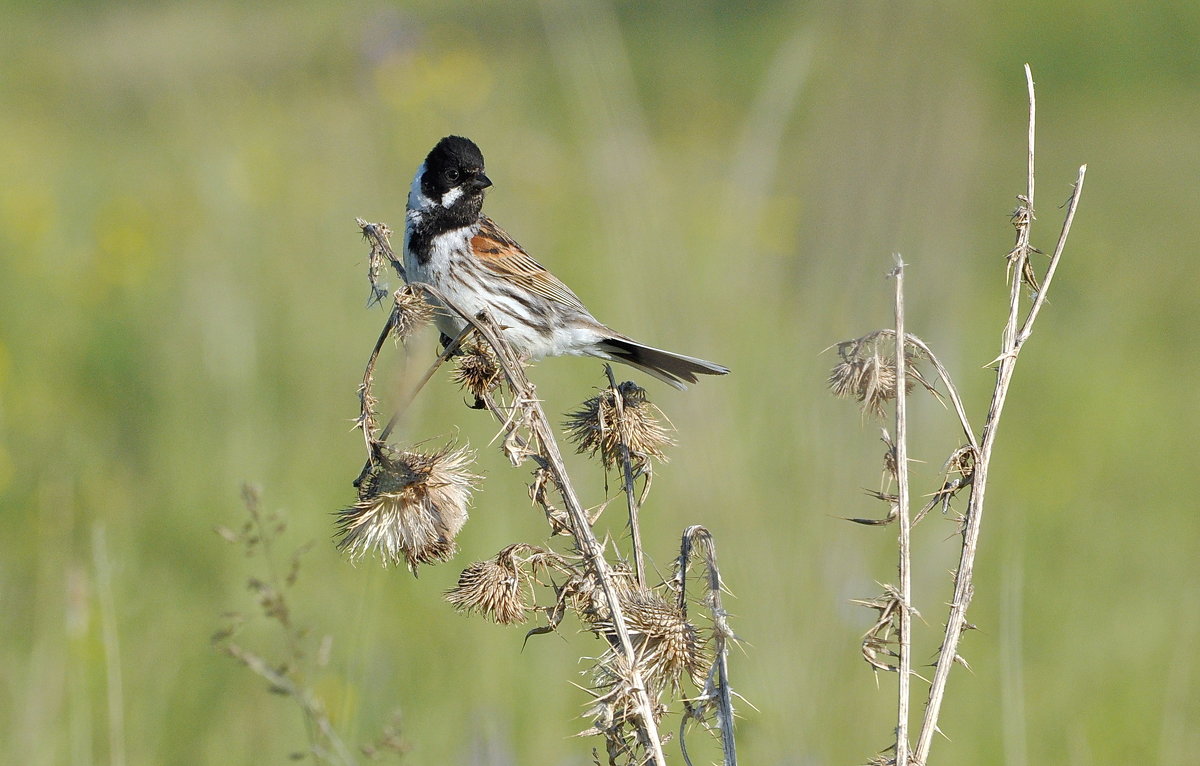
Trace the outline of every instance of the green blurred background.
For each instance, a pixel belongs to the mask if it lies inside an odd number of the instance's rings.
[[[831,344],[889,323],[891,252],[908,261],[909,323],[954,370],[978,427],[988,400],[1003,314],[1010,211],[1025,182],[1025,61],[1040,85],[1036,246],[1051,248],[1078,165],[1090,163],[1082,204],[1052,298],[1019,365],[994,464],[966,656],[974,671],[952,676],[934,763],[1190,763],[1200,751],[1199,527],[1189,475],[1196,425],[1200,127],[1200,5],[1098,2],[917,3],[557,3],[137,3],[4,5],[0,32],[0,592],[0,762],[15,764],[278,763],[305,745],[296,708],[209,644],[226,611],[256,612],[245,578],[262,568],[211,532],[244,519],[238,486],[251,480],[290,522],[280,553],[314,539],[291,597],[295,620],[311,629],[310,682],[351,744],[370,740],[398,707],[412,764],[587,764],[591,742],[569,738],[584,727],[579,657],[598,652],[596,641],[569,630],[522,645],[523,632],[456,616],[440,598],[466,563],[546,533],[516,471],[488,443],[496,427],[442,377],[424,392],[400,434],[408,441],[458,439],[480,448],[483,483],[456,562],[409,574],[342,560],[331,545],[332,511],[351,502],[362,442],[349,428],[360,370],[385,314],[366,309],[365,253],[353,217],[401,224],[410,174],[439,136],[463,132],[481,144],[494,182],[487,209],[611,324],[649,342],[723,362],[735,372],[683,393],[646,383],[679,432],[671,461],[657,473],[644,531],[657,566],[666,572],[683,526],[702,522],[716,535],[743,651],[731,658],[742,714],[739,745],[746,764],[861,763],[891,739],[894,677],[874,680],[857,647],[872,615],[847,603],[894,579],[894,532],[839,522],[878,511],[862,490],[879,482],[878,425],[823,391]],[[932,658],[956,555],[951,524],[934,518],[917,530],[921,661]],[[927,492],[956,440],[953,420],[936,403],[915,403],[916,487]],[[566,412],[602,382],[599,363],[572,358],[540,364],[533,373],[551,412]],[[238,640],[269,657],[283,653],[271,625],[252,624]],[[600,475],[578,460],[575,473],[589,503],[604,498]],[[408,348],[412,367],[433,354],[429,339]],[[389,376],[405,367],[404,350],[390,350]]]

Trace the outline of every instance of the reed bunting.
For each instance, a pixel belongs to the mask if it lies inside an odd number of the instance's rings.
[[[415,174],[408,199],[404,243],[404,263],[408,281],[430,283],[471,316],[484,310],[502,328],[505,338],[519,354],[534,360],[563,354],[588,355],[629,365],[678,388],[697,381],[697,374],[716,375],[729,373],[727,368],[707,361],[643,345],[599,322],[568,287],[526,253],[522,247],[481,211],[485,190],[493,184],[484,171],[484,159],[478,147],[470,139],[448,135],[435,146]],[[458,315],[444,309],[436,319],[440,332],[449,339],[457,336],[467,323]]]

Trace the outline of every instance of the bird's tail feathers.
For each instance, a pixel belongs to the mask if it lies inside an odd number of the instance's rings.
[[[708,361],[643,345],[623,337],[610,337],[598,343],[598,356],[629,365],[665,382],[680,390],[686,389],[686,383],[698,383],[697,375],[723,375],[729,372],[728,368]]]

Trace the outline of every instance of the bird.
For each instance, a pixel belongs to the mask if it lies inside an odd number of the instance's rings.
[[[464,137],[453,135],[440,139],[416,171],[407,200],[403,254],[407,282],[431,284],[461,310],[473,317],[484,311],[502,330],[504,338],[518,354],[532,361],[559,355],[587,355],[630,366],[682,390],[700,375],[726,375],[730,370],[719,364],[642,344],[598,321],[570,288],[548,271],[494,221],[482,213],[484,193],[493,184],[485,172],[483,155],[476,143]],[[463,317],[442,307],[436,321],[445,343],[458,336],[468,323]]]

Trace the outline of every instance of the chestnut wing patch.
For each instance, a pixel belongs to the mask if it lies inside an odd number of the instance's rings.
[[[489,218],[483,217],[477,234],[471,238],[470,243],[473,253],[488,270],[542,297],[587,313],[586,309],[578,297],[565,285],[524,251],[522,247]]]

